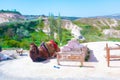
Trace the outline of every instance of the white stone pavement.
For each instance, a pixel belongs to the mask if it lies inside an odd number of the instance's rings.
[[[78,67],[80,66],[80,62],[61,62],[62,65],[57,65],[57,60],[55,59],[53,59],[43,62],[36,63],[32,62],[29,56],[22,56],[21,58],[13,60],[5,61],[0,62],[0,80],[120,80],[120,76],[119,78],[120,72],[120,60],[116,61],[111,61],[111,67],[107,67],[107,65],[105,57],[104,58],[105,50],[104,51],[105,43],[107,42],[93,42],[89,43],[85,43],[84,45],[87,45],[89,49],[90,49],[92,53],[91,52],[90,60],[88,62],[84,62],[84,66],[82,67]],[[108,42],[110,44],[120,43],[118,42]]]

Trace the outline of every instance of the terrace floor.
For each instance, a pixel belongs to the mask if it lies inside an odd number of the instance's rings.
[[[82,67],[80,67],[80,62],[61,62],[62,65],[57,65],[57,60],[55,59],[48,60],[44,62],[35,63],[31,61],[31,59],[27,56],[23,56],[18,59],[5,61],[0,62],[0,80],[120,80],[120,60],[112,61],[110,63],[111,66],[109,67],[107,67],[107,65],[105,57],[104,58],[105,50],[104,51],[105,43],[107,42],[92,42],[88,43],[84,43],[85,46],[86,44],[91,51],[91,55],[90,58],[88,62],[84,62],[84,66]],[[108,42],[106,43],[112,44],[116,44],[116,43],[120,44],[119,42]]]

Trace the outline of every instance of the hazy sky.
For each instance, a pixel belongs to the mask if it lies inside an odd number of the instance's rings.
[[[120,0],[0,0],[0,11],[1,9],[8,10],[6,9],[11,10],[16,9],[16,10],[25,15],[27,14],[28,15],[40,15],[44,14],[45,15],[49,15],[49,13],[53,13],[56,17],[60,13],[61,16],[70,16],[83,17],[98,16],[105,15],[109,15],[113,14],[120,13]]]

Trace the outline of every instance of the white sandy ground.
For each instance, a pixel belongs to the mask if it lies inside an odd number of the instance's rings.
[[[92,42],[90,43],[86,43],[83,45],[87,45],[90,50],[91,50],[91,54],[89,62],[84,62],[84,66],[82,67],[78,67],[80,66],[80,62],[61,62],[62,65],[57,65],[57,60],[55,59],[47,60],[49,61],[35,63],[31,61],[31,59],[27,56],[22,56],[18,59],[6,61],[1,61],[0,64],[0,80],[120,80],[120,60],[112,61],[110,63],[111,66],[109,67],[107,67],[107,65],[105,57],[104,58],[105,50],[104,51],[105,43],[107,42]],[[109,44],[113,44],[117,43],[120,44],[119,42],[108,42]]]

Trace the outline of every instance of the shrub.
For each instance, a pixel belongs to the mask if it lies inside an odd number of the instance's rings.
[[[18,41],[14,40],[8,40],[4,42],[4,46],[13,47],[20,47],[20,43]]]
[[[20,44],[20,48],[27,49],[29,49],[29,42],[21,42]]]

